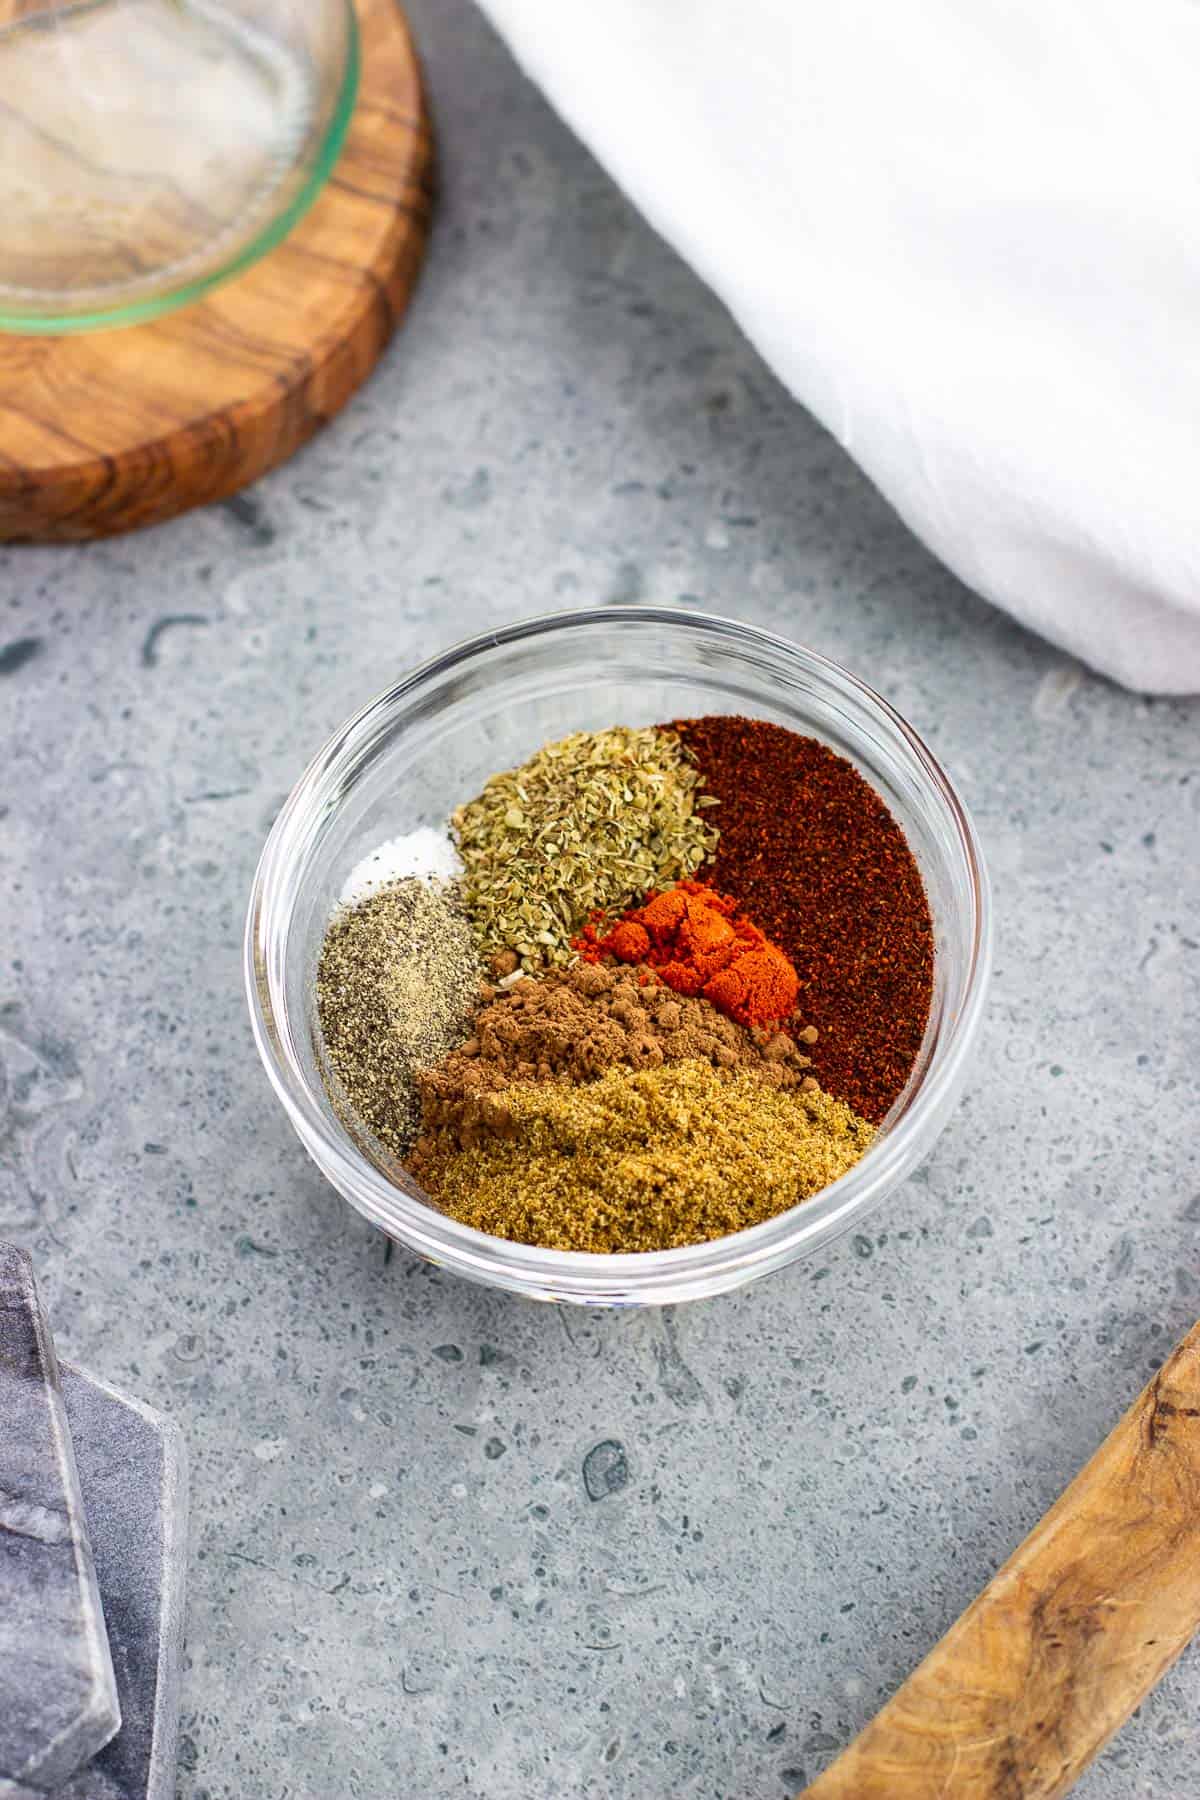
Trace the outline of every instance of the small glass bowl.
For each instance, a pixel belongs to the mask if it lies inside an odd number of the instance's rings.
[[[359,35],[354,0],[0,0],[0,291],[0,331],[55,334],[143,322],[194,299],[259,259],[282,239],[315,199],[337,161],[353,111],[359,76]]]
[[[862,681],[811,650],[734,620],[641,607],[596,609],[536,618],[469,640],[422,665],[367,705],[324,746],[291,793],[269,835],[254,882],[245,937],[245,977],[254,1033],[267,1073],[302,1143],[331,1184],[374,1224],[430,1261],[476,1281],[536,1298],[606,1306],[667,1304],[730,1290],[815,1251],[862,1220],[926,1155],[955,1105],[983,1011],[990,961],[990,907],[987,877],[974,827],[946,775],[912,728]],[[905,831],[923,874],[936,926],[935,992],[924,1043],[909,1080],[862,1161],[819,1195],[758,1226],[711,1242],[653,1253],[597,1254],[552,1250],[497,1239],[447,1217],[383,1148],[334,1110],[323,1083],[314,994],[315,970],[326,924],[353,867],[378,844],[424,825],[438,826],[495,771],[516,765],[545,742],[575,730],[652,723],[717,711],[755,715],[819,738],[850,759],[881,793]]]

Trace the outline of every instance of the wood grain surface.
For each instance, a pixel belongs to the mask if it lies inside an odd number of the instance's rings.
[[[807,1800],[1045,1800],[1066,1794],[1090,1761],[1184,1648],[1200,1622],[1200,1324],[1179,1347],[1090,1462],[996,1577],[859,1737],[805,1792]]]
[[[208,296],[148,324],[52,338],[0,333],[0,541],[82,539],[156,522],[192,506],[228,496],[288,457],[343,405],[375,365],[409,297],[423,254],[430,210],[432,146],[416,53],[396,0],[359,0],[363,78],[343,153],[315,204],[278,248]]]

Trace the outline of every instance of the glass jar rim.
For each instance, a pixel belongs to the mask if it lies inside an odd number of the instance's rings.
[[[689,609],[642,606],[609,606],[542,614],[462,640],[419,665],[366,703],[324,743],[293,788],[271,828],[252,885],[244,939],[244,976],[255,1042],[272,1085],[308,1153],[336,1189],[367,1218],[425,1257],[469,1278],[536,1296],[607,1304],[656,1304],[722,1290],[792,1260],[805,1246],[837,1237],[882,1198],[914,1162],[923,1136],[951,1103],[981,1024],[990,966],[992,920],[989,882],[975,827],[949,776],[912,726],[868,684],[826,656],[753,624]],[[951,827],[967,878],[969,948],[960,997],[914,1089],[900,1099],[871,1148],[855,1166],[819,1194],[760,1224],[707,1242],[652,1252],[606,1253],[556,1250],[491,1237],[407,1193],[370,1162],[322,1108],[281,1024],[289,910],[283,895],[341,779],[386,718],[418,691],[490,652],[551,634],[628,624],[637,630],[656,625],[738,642],[801,666],[826,687],[847,695],[898,737],[924,793]]]

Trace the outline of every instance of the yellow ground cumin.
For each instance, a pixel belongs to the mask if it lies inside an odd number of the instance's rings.
[[[490,1135],[468,1148],[423,1158],[420,1178],[442,1206],[456,1218],[494,1236],[547,1247],[598,1252],[652,1251],[713,1239],[769,1219],[826,1187],[859,1160],[874,1138],[875,1129],[844,1104],[823,1092],[774,1089],[749,1069],[720,1069],[698,1059],[636,1071],[616,1066],[585,1086],[530,1081],[505,1088],[489,1113]]]

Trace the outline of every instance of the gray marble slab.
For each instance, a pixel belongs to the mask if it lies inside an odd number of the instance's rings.
[[[69,1778],[110,1739],[121,1721],[114,1674],[54,1349],[39,1301],[29,1257],[12,1245],[0,1243],[0,1795],[8,1799],[51,1788]]]
[[[54,1800],[167,1800],[174,1794],[184,1625],[187,1540],[187,1465],[183,1435],[175,1422],[86,1372],[63,1365],[63,1390],[90,1530],[121,1705],[122,1728],[91,1765],[55,1794]]]

